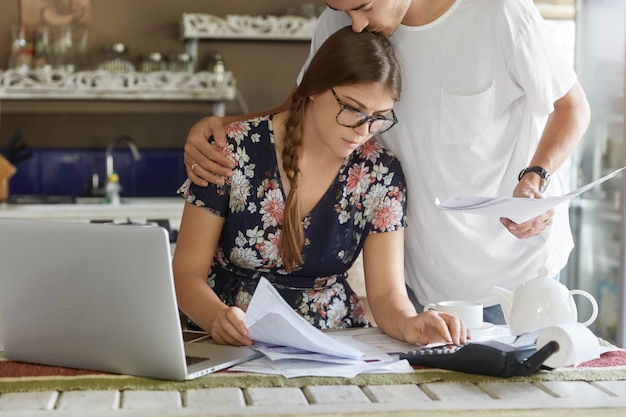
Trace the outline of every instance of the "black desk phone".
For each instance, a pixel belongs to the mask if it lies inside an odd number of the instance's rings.
[[[538,350],[535,344],[518,347],[496,341],[486,341],[459,345],[448,345],[433,347],[425,347],[399,355],[400,359],[407,359],[410,364],[476,374],[507,378],[513,376],[527,376],[539,369],[547,358],[558,350],[558,343],[553,341]]]

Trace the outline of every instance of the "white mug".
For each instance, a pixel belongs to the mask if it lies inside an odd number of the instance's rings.
[[[469,329],[477,329],[482,327],[483,323],[483,306],[481,303],[466,301],[454,300],[456,301],[444,301],[437,303],[429,303],[424,307],[424,311],[433,310],[454,315],[461,319]]]

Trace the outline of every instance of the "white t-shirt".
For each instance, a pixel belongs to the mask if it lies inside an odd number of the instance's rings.
[[[475,300],[489,306],[498,302],[489,292],[493,284],[513,290],[523,282],[536,277],[539,266],[547,266],[555,275],[563,268],[573,247],[566,206],[559,206],[552,225],[540,235],[527,239],[518,239],[503,227],[498,218],[440,211],[434,203],[436,198],[443,200],[457,193],[490,196],[511,196],[520,170],[527,166],[535,150],[547,116],[552,112],[554,102],[565,95],[576,82],[576,75],[562,55],[533,3],[528,0],[458,0],[447,12],[434,22],[418,27],[400,26],[390,39],[396,49],[402,68],[402,95],[395,108],[400,123],[380,137],[383,144],[400,158],[407,181],[408,193],[408,227],[405,232],[405,279],[421,304],[451,299]],[[311,55],[331,33],[351,23],[347,15],[327,8],[320,17],[311,47]],[[553,176],[546,195],[563,193],[568,185],[569,164],[565,163]]]

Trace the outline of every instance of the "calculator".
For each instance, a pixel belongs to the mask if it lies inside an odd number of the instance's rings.
[[[558,350],[557,342],[551,342],[538,351],[535,344],[518,347],[492,340],[483,342],[470,343],[465,345],[447,345],[432,347],[424,347],[401,354],[399,359],[406,359],[410,364],[434,368],[444,369],[468,373],[507,378],[513,376],[527,376],[541,368],[543,363],[550,355]]]

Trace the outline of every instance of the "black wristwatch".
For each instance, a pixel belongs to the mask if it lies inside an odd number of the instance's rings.
[[[549,172],[543,168],[538,166],[532,166],[525,168],[519,173],[518,178],[519,182],[525,174],[529,172],[533,172],[539,175],[542,179],[540,184],[539,191],[543,193],[547,187],[551,176]]]

